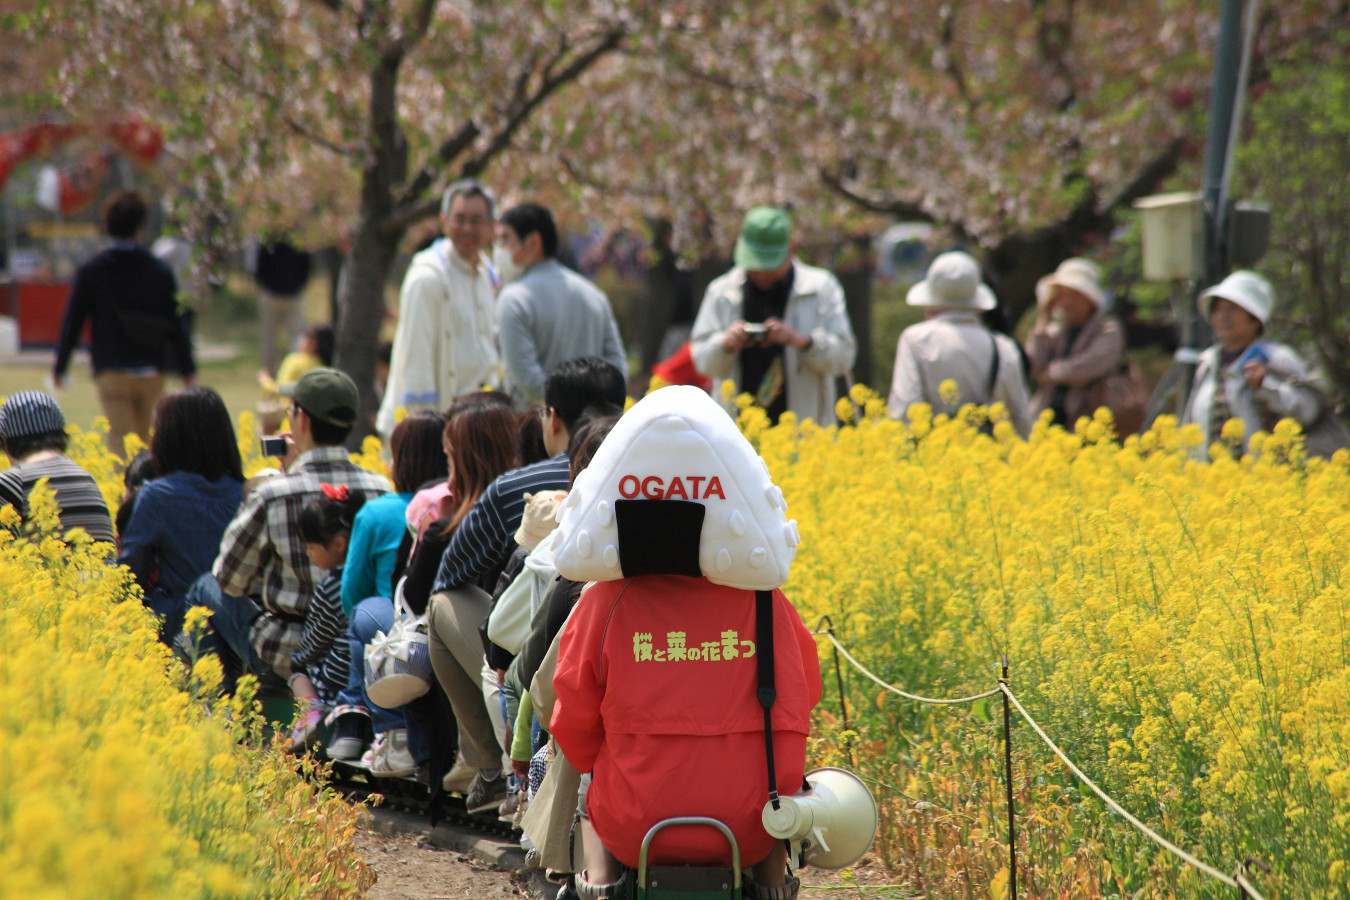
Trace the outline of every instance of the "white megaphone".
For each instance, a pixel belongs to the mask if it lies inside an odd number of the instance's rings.
[[[837,870],[856,862],[869,848],[877,830],[878,816],[876,805],[866,785],[854,773],[838,768],[821,768],[806,774],[808,788],[790,797],[780,797],[778,810],[771,802],[765,805],[761,820],[770,836],[789,841],[793,867],[808,866]]]

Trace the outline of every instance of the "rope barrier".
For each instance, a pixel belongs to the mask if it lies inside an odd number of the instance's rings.
[[[1057,757],[1112,810],[1160,846],[1169,851],[1191,866],[1228,886],[1243,889],[1258,900],[1264,900],[1255,889],[1240,883],[1241,877],[1230,876],[1207,864],[1173,844],[1127,811],[1086,776],[1053,741],[1022,706],[1017,698],[1006,685],[1000,685],[1000,689],[1009,699],[1019,713]]]
[[[1010,703],[1044,743],[1070,770],[1085,785],[1114,812],[1154,842],[1200,872],[1254,900],[1264,900],[1263,895],[1247,880],[1240,866],[1231,876],[1207,864],[1171,842],[1134,816],[1096,785],[1055,743],[1021,704],[1003,678],[993,690],[965,697],[945,699],[924,697],[904,691],[884,681],[866,668],[843,647],[834,635],[832,621],[828,627],[821,627],[830,617],[822,616],[813,635],[824,635],[839,653],[864,676],[887,690],[909,700],[928,705],[955,705],[969,703],[1000,694]]]
[[[812,633],[825,635],[839,653],[865,676],[883,688],[904,698],[917,702],[930,705],[961,705],[997,695],[1001,692],[997,687],[985,692],[965,697],[944,699],[924,697],[906,692],[889,684],[867,670],[840,644],[831,631],[820,631]]]

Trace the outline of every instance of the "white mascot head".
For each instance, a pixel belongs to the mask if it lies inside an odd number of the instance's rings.
[[[799,540],[795,521],[785,519],[786,503],[780,489],[772,483],[767,468],[726,412],[701,389],[674,385],[651,393],[622,416],[560,507],[554,539],[555,562],[561,575],[576,581],[607,581],[644,574],[703,575],[716,584],[750,590],[769,590],[784,584]]]

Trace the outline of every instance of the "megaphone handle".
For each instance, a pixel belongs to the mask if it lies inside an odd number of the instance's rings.
[[[814,826],[811,831],[811,836],[816,845],[826,852],[831,852],[831,849],[824,838],[824,831],[818,826]]]

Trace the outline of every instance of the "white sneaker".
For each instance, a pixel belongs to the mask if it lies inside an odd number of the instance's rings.
[[[381,749],[373,758],[370,770],[373,775],[380,777],[406,777],[414,775],[417,770],[416,762],[407,747],[407,738],[406,729],[389,729]]]
[[[477,770],[466,764],[462,758],[457,757],[454,765],[448,773],[443,777],[442,786],[445,791],[467,794]]]

